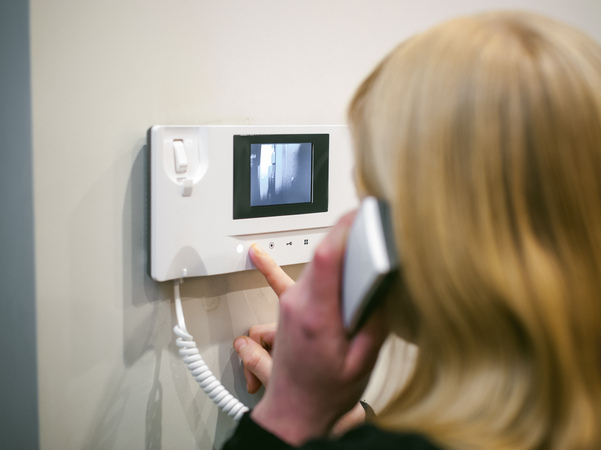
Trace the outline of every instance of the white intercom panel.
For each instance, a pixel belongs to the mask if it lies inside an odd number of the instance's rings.
[[[332,126],[153,126],[149,132],[151,193],[150,221],[151,231],[151,276],[157,281],[234,272],[253,268],[248,255],[250,245],[257,242],[281,265],[306,262],[311,259],[317,244],[341,215],[357,206],[357,199],[353,181],[353,156],[348,128],[342,125]]]

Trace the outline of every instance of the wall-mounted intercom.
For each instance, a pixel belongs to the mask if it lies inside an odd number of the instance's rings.
[[[353,158],[347,126],[154,126],[149,131],[151,200],[150,213],[151,243],[150,272],[156,281],[174,280],[174,295],[177,324],[174,328],[180,355],[192,375],[209,397],[230,416],[239,419],[249,409],[225,389],[208,368],[199,352],[193,337],[186,328],[179,288],[182,278],[233,272],[253,268],[248,255],[249,246],[257,242],[281,265],[308,262],[312,257],[317,244],[341,215],[355,207],[357,203],[352,174]]]
[[[357,200],[352,177],[353,159],[348,127],[340,126],[153,126],[150,131],[151,199],[150,215],[151,235],[151,276],[158,281],[233,272],[253,268],[247,254],[251,243],[258,243],[281,265],[306,262],[310,260],[318,243],[342,214],[356,207]]]

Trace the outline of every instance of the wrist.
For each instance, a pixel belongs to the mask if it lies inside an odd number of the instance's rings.
[[[281,399],[272,402],[264,397],[251,412],[251,418],[259,425],[263,428],[289,444],[295,446],[300,445],[309,440],[327,436],[331,429],[335,420],[329,419],[326,415],[311,411],[304,405],[296,405],[292,402],[284,401]]]
[[[365,423],[367,415],[366,416],[366,411],[362,403],[363,402],[358,402],[353,408],[344,415],[337,421],[332,429],[330,434],[335,437],[341,436],[352,429],[357,427]]]

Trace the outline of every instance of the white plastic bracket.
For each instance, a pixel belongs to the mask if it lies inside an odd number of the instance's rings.
[[[181,185],[181,195],[184,197],[190,197],[192,193],[193,187],[193,180],[188,178],[182,180]]]

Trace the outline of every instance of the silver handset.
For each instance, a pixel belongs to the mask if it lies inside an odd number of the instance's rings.
[[[365,197],[362,202],[350,230],[344,260],[342,288],[342,312],[344,325],[350,335],[354,334],[363,324],[371,311],[381,297],[384,290],[398,271],[399,262],[394,242],[390,211],[388,204],[373,197]]]

